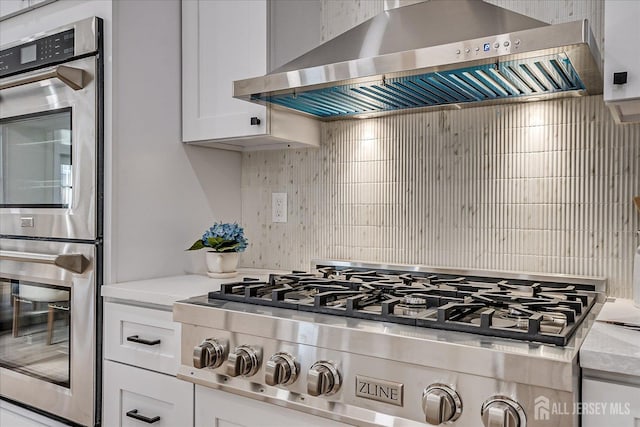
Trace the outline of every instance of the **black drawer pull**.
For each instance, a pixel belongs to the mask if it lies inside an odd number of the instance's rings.
[[[138,409],[134,409],[129,411],[126,414],[127,417],[130,417],[144,422],[150,424],[154,423],[160,420],[160,416],[155,416],[151,418],[138,414]]]
[[[152,340],[148,340],[140,338],[139,337],[138,335],[134,335],[127,337],[127,341],[133,342],[150,346],[159,345],[162,341],[159,339]]]

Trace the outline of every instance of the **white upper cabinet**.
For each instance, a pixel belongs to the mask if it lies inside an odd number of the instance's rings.
[[[319,145],[319,123],[309,118],[271,110],[271,108],[233,98],[233,81],[267,74],[268,16],[268,2],[264,0],[182,0],[182,86],[183,142],[237,150],[279,148],[291,146]]]
[[[640,1],[606,0],[605,5],[604,90],[604,99],[617,122],[622,123],[640,122],[640,55],[637,48],[640,44]]]
[[[182,4],[182,26],[183,134],[183,142],[261,135],[266,133],[266,107],[232,98],[234,80],[266,74],[267,59],[266,0],[185,0]],[[251,125],[251,117],[255,117],[260,121],[260,125]]]
[[[51,3],[57,0],[0,0],[0,19],[11,16],[26,12],[34,8],[42,6],[46,4]]]

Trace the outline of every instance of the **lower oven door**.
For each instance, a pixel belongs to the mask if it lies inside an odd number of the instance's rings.
[[[87,240],[99,238],[96,225],[98,218],[98,154],[100,150],[98,137],[98,81],[96,57],[92,56],[59,65],[0,79],[0,235]]]
[[[0,239],[0,397],[20,403],[84,425],[93,425],[95,412],[96,362],[96,279],[95,269],[97,246],[85,244]]]

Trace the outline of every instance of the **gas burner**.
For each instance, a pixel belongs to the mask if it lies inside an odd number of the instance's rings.
[[[497,326],[496,322],[513,323],[513,325],[507,327],[517,327],[523,329],[527,329],[528,323],[530,317],[516,310],[511,309],[507,311],[500,313],[496,319],[494,317],[493,324]]]
[[[519,322],[506,318],[499,318],[493,319],[492,324],[493,327],[504,328],[512,328],[519,327]],[[481,318],[480,317],[476,318],[470,319],[470,323],[477,325],[481,325]]]
[[[419,306],[426,305],[427,300],[424,297],[412,295],[407,295],[402,298],[402,303],[403,305],[412,306]]]
[[[250,280],[223,284],[219,291],[209,293],[209,298],[298,310],[416,326],[465,332],[553,344],[564,346],[570,338],[595,301],[593,289],[587,285],[568,285],[562,283],[483,277],[350,268],[323,267],[312,273],[295,272],[270,276],[268,282]]]

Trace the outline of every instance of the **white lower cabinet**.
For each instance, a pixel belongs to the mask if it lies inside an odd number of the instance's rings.
[[[192,383],[179,380],[175,377],[179,363],[180,347],[180,324],[173,322],[171,311],[145,307],[126,303],[104,301],[104,346],[102,427],[141,427],[150,425],[154,427],[193,427],[194,387]]]
[[[0,426],[5,427],[68,427],[68,425],[56,421],[52,419],[2,400],[0,400]]]
[[[582,382],[583,388],[582,427],[640,427],[640,386],[625,384],[598,379],[584,378]]]
[[[108,427],[116,426],[139,427],[149,425],[156,427],[176,427],[181,426],[188,427],[193,426],[193,384],[183,381],[171,376],[142,369],[106,360],[103,367],[103,390],[104,394],[103,421],[102,425]]]
[[[104,342],[102,427],[283,427],[349,427],[347,424],[311,415],[295,410],[200,386],[178,379],[174,376],[180,362],[180,324],[172,321],[171,311],[139,306],[134,302],[106,300],[104,306]]]
[[[348,426],[348,424],[341,423],[290,409],[262,402],[225,392],[195,385],[195,427],[202,427],[328,427],[335,427]]]

